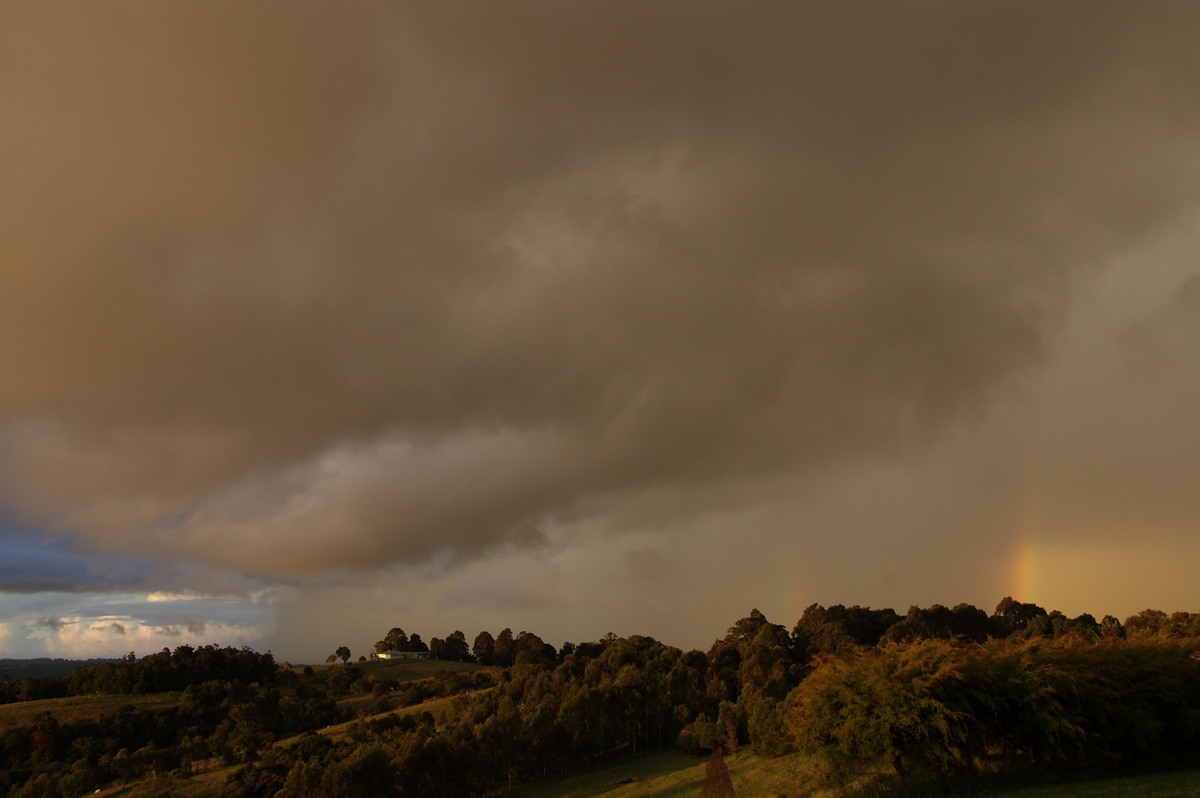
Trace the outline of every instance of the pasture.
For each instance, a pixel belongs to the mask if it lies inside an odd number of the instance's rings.
[[[584,774],[519,787],[505,794],[505,798],[633,798],[637,796],[696,796],[703,785],[706,759],[673,751],[663,751],[633,758]],[[931,798],[931,793],[899,784],[895,790],[874,789],[864,793],[844,792],[822,789],[817,785],[807,757],[795,754],[775,759],[763,759],[744,751],[726,757],[726,763],[737,795],[741,798],[853,798],[860,795],[876,798]],[[988,787],[980,784],[977,789],[939,793],[942,797],[971,795],[981,798],[1193,798],[1200,795],[1200,769],[1086,780],[1017,788]]]

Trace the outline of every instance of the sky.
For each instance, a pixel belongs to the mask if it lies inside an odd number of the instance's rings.
[[[188,644],[248,645],[294,662],[317,662],[343,644],[357,657],[395,625],[425,638],[526,629],[554,644],[641,633],[684,648],[705,648],[754,607],[789,629],[812,602],[898,608],[969,602],[990,612],[1006,594],[1075,616],[1200,609],[1194,570],[1200,546],[1200,5],[1169,2],[453,2],[17,2],[0,11],[0,657],[106,657]]]

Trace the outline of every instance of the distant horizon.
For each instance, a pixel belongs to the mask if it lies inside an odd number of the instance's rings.
[[[118,660],[133,652],[138,658],[161,652],[164,648],[173,651],[180,646],[198,647],[212,645],[222,648],[247,646],[261,653],[271,653],[278,664],[289,663],[294,666],[325,664],[327,657],[343,644],[352,651],[351,661],[357,661],[359,656],[366,656],[369,660],[374,651],[374,641],[359,649],[346,640],[330,643],[325,654],[311,654],[311,662],[299,657],[278,655],[272,648],[243,643],[238,645],[211,640],[192,639],[153,649],[89,656],[53,656],[47,655],[16,657],[0,652],[0,661],[27,661],[40,659],[66,661],[105,660]],[[1004,596],[997,600],[997,605],[1008,597],[1019,602],[1039,606],[1049,614],[1059,612],[1071,619],[1087,614],[1099,621],[1106,617],[1116,618],[1124,627],[1130,619],[1148,611],[1164,612],[1168,617],[1178,612],[1191,613],[1198,611],[1178,608],[1145,607],[1129,614],[1098,613],[1087,610],[1069,613],[1033,602],[1025,602],[1014,596]],[[473,632],[462,628],[470,648],[476,635],[486,631],[494,635],[508,627],[515,635],[525,631],[534,634],[559,651],[567,643],[576,644],[601,641],[608,633],[585,638],[567,636],[560,640],[542,635],[537,629],[510,625],[489,629],[478,629]],[[695,650],[706,652],[715,643],[720,641],[731,626],[749,615],[741,615],[728,621],[726,626],[715,632],[711,642],[703,645],[683,646],[658,635],[635,631],[624,634],[613,632],[619,638],[638,636],[650,637],[665,645],[686,651]],[[874,610],[894,610],[902,619],[912,605],[887,607],[840,602],[828,604],[814,602],[827,609],[835,606],[852,607],[856,606]],[[964,604],[973,606],[991,616],[995,614],[996,606],[986,607],[968,602],[935,602],[919,608],[926,609],[936,606],[951,608]],[[443,634],[425,634],[417,625],[410,628],[401,626],[407,634],[418,633],[426,645],[435,637],[442,638],[454,630],[448,630]],[[782,622],[763,612],[769,622],[783,626],[790,634],[801,619],[799,615],[791,622]],[[379,638],[389,630],[380,628]],[[757,609],[752,607],[747,614]]]

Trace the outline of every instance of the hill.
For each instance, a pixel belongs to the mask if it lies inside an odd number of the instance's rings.
[[[7,676],[13,681],[38,678],[67,678],[78,668],[99,666],[108,663],[116,663],[116,659],[101,658],[95,659],[53,659],[49,658],[21,659],[0,658],[0,677]]]

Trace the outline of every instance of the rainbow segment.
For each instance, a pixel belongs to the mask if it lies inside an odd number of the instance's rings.
[[[1038,448],[1034,443],[1034,430],[1026,431],[1027,437],[1019,465],[1018,482],[1011,507],[1012,547],[1009,551],[1008,572],[1002,575],[1002,582],[1007,585],[1007,594],[1020,602],[1040,604],[1045,597],[1040,594],[1047,584],[1040,578],[1046,566],[1047,554],[1044,545],[1039,546],[1039,531],[1044,531],[1048,526],[1044,503],[1040,496],[1044,468],[1038,456]]]
[[[991,604],[979,604],[980,608],[990,614],[998,597],[1009,596],[1022,603],[1042,604],[1049,599],[1045,594],[1048,588],[1053,592],[1054,583],[1046,576],[1055,572],[1050,563],[1055,558],[1055,550],[1038,531],[1047,529],[1050,523],[1044,511],[1039,511],[1038,502],[1026,499],[1015,503],[1007,528],[1012,531],[1008,545],[997,552],[994,570],[990,570],[988,585],[997,589]],[[787,608],[785,612],[786,621],[775,621],[793,625],[801,616],[805,609],[815,601],[813,589],[798,579],[790,579],[779,591],[779,606]],[[889,604],[885,600],[876,607],[890,606],[902,615],[909,604],[901,602]],[[884,575],[883,583],[888,593],[895,593],[895,576]],[[822,603],[828,605],[838,602],[827,601]]]

